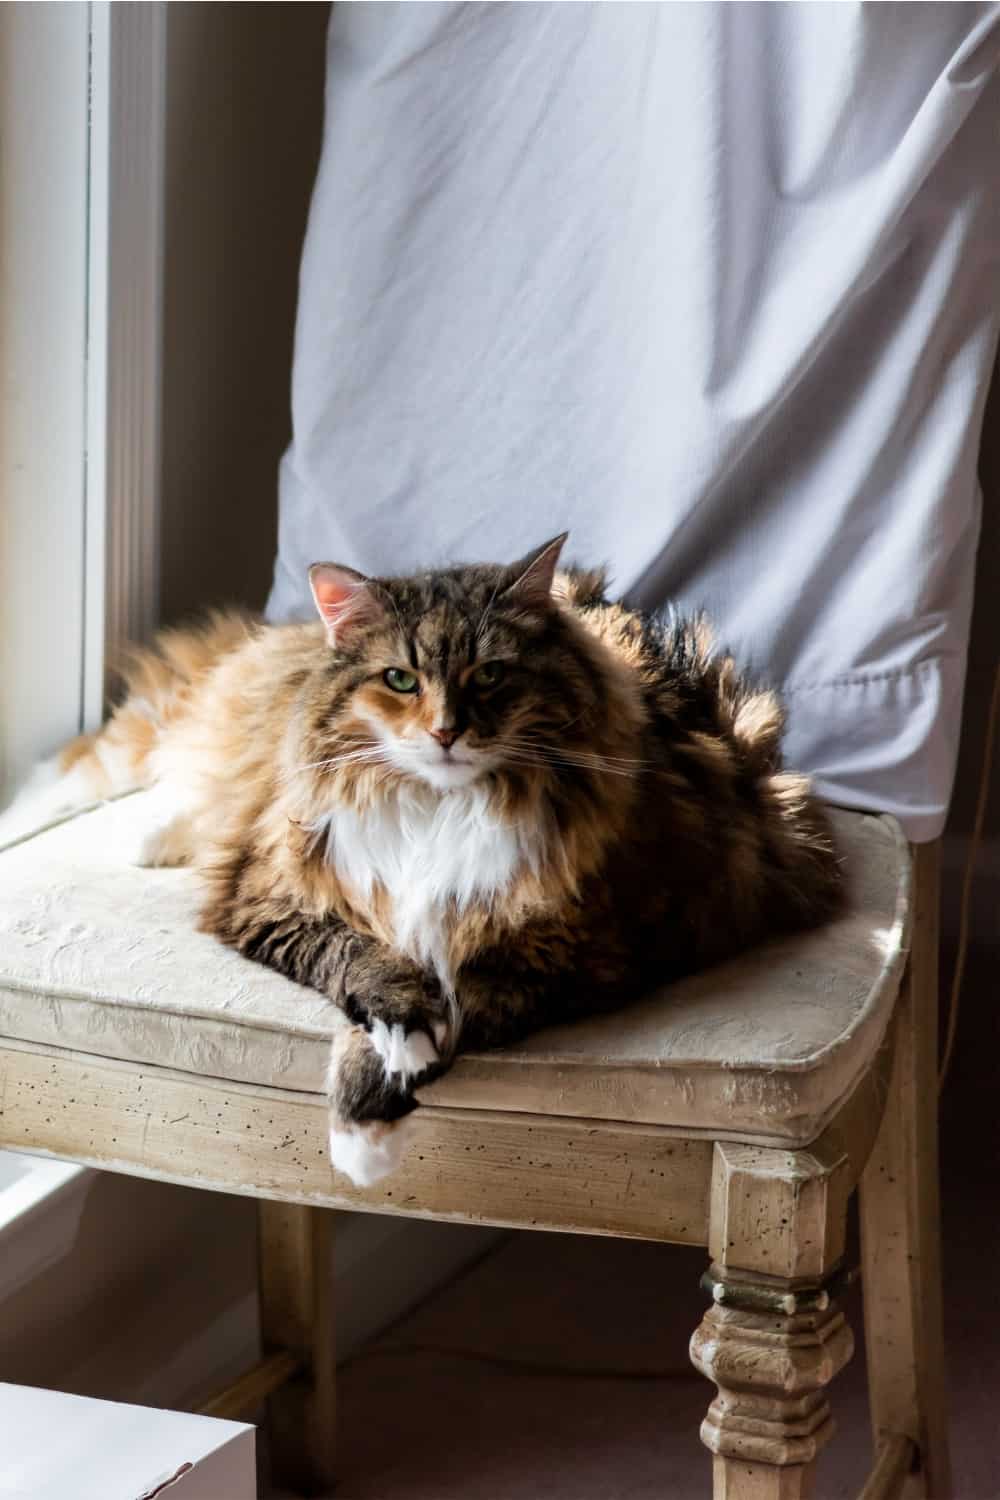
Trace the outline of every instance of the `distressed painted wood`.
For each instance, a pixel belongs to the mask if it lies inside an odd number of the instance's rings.
[[[895,1053],[889,1096],[880,1133],[861,1182],[860,1203],[866,1335],[872,1425],[875,1447],[901,1435],[912,1439],[920,1453],[919,1471],[905,1493],[946,1500],[952,1493],[948,1445],[942,1303],[937,1127],[937,988],[939,849],[935,844],[915,850],[915,922],[909,967],[897,1007]]]
[[[714,1500],[804,1500],[813,1493],[816,1458],[835,1430],[824,1388],[853,1354],[853,1335],[823,1284],[843,1254],[852,1167],[835,1132],[828,1132],[808,1153],[716,1143],[713,1173],[709,1244],[712,1257],[713,1302],[691,1340],[691,1360],[718,1388],[702,1427],[701,1438],[713,1454]]]
[[[903,1436],[896,1436],[885,1441],[877,1453],[876,1460],[859,1500],[900,1500],[909,1477],[917,1463],[919,1455],[915,1443]]]
[[[236,1380],[198,1407],[198,1414],[223,1419],[241,1419],[250,1413],[277,1389],[299,1373],[301,1365],[300,1359],[287,1350],[280,1350],[259,1362]]]
[[[853,1353],[853,1340],[842,1313],[830,1302],[803,1314],[754,1313],[739,1307],[712,1305],[692,1339],[692,1358],[698,1369],[716,1383],[719,1393],[711,1405],[702,1433],[706,1445],[718,1455],[761,1465],[801,1467],[811,1464],[833,1433],[833,1422],[823,1389]]]
[[[414,1113],[411,1143],[398,1173],[372,1188],[358,1189],[330,1169],[327,1153],[327,1108],[322,1097],[240,1086],[114,1062],[10,1047],[0,1049],[0,1145],[51,1154],[98,1166],[190,1185],[287,1201],[513,1227],[570,1230],[705,1245],[713,1145],[707,1140],[682,1140],[660,1127],[546,1119],[528,1115],[424,1108]]]
[[[778,1468],[746,1462],[735,1462],[731,1459],[714,1454],[712,1468],[713,1500],[809,1500],[813,1493],[811,1478],[802,1465]]]
[[[268,1399],[268,1433],[272,1480],[306,1495],[323,1493],[335,1479],[335,1363],[333,1312],[332,1223],[329,1209],[261,1200],[258,1206],[259,1280],[261,1337],[265,1355],[289,1351],[299,1363],[299,1373],[275,1389]]]
[[[807,1151],[792,1152],[718,1142],[714,1153],[709,1248],[714,1263],[719,1267],[751,1271],[793,1282],[820,1280],[842,1255],[850,1181],[850,1165],[846,1155]]]

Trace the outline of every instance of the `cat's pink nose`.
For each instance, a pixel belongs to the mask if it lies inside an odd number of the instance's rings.
[[[459,731],[454,728],[440,727],[431,730],[430,733],[445,750],[449,749],[459,737]]]

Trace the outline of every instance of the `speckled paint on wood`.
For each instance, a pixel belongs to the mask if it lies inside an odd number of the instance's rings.
[[[421,1109],[412,1118],[412,1139],[399,1172],[376,1186],[360,1190],[332,1172],[326,1152],[327,1110],[323,1097],[257,1089],[99,1060],[10,1048],[0,1050],[0,1144],[65,1156],[102,1167],[253,1196],[467,1222],[614,1234],[681,1243],[706,1243],[712,1145],[708,1140],[684,1141],[660,1128],[485,1112]]]

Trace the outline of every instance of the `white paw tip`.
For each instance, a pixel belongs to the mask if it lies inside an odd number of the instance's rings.
[[[394,1123],[380,1121],[343,1127],[331,1126],[329,1138],[330,1159],[335,1170],[347,1176],[356,1187],[370,1186],[395,1171],[398,1166],[410,1133],[408,1116]]]
[[[138,837],[129,853],[130,857],[129,862],[141,868],[154,868],[163,864],[167,846],[167,841],[162,830],[155,830]]]
[[[111,804],[108,838],[110,847],[117,862],[142,868],[151,868],[160,864],[166,845],[167,828],[145,816],[143,803],[136,798],[128,797]]]
[[[416,1030],[407,1034],[400,1023],[389,1026],[379,1018],[372,1021],[370,1033],[372,1044],[382,1060],[387,1075],[391,1078],[401,1077],[404,1081],[418,1076],[431,1066],[439,1061],[439,1054],[430,1037],[423,1030]]]

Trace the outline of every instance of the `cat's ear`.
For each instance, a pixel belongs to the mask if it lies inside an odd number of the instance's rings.
[[[504,591],[503,597],[517,600],[530,607],[538,608],[548,603],[552,596],[554,575],[560,555],[568,536],[568,532],[564,532],[523,557],[508,570],[513,580]]]
[[[314,563],[309,570],[309,581],[316,608],[326,627],[327,637],[330,645],[342,645],[353,628],[371,623],[383,614],[383,605],[377,596],[372,581],[354,570],[341,565],[329,563]]]

